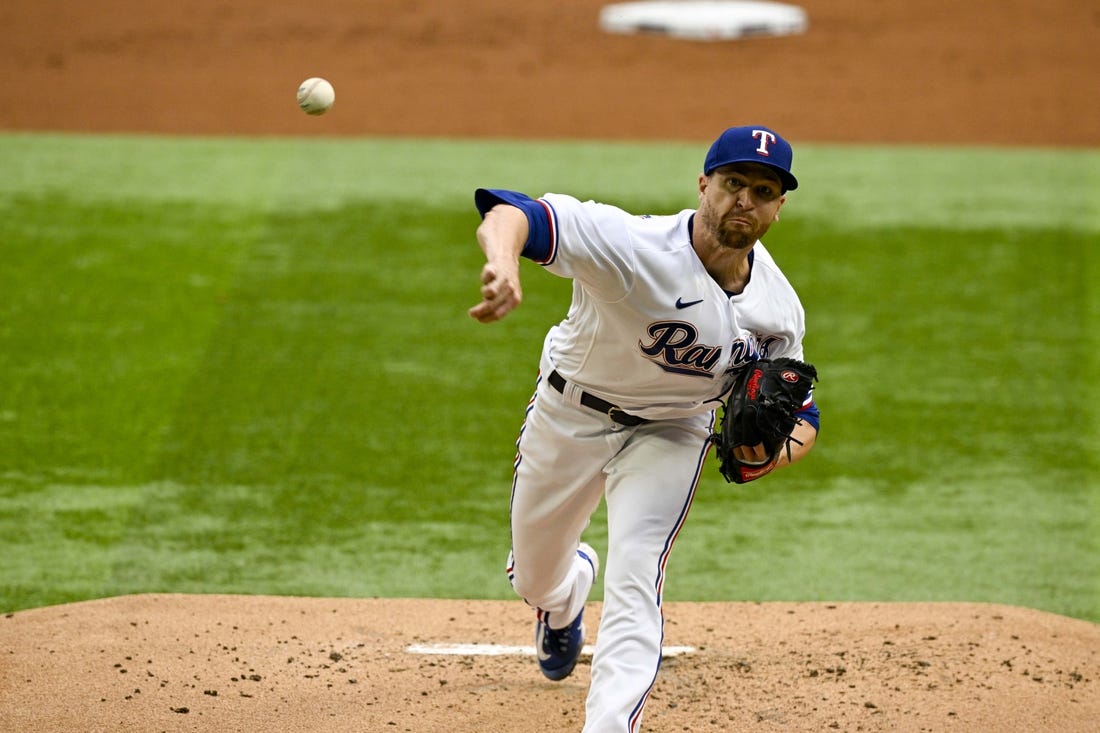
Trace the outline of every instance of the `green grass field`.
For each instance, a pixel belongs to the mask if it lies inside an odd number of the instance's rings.
[[[464,315],[476,300],[480,263],[471,193],[480,185],[575,193],[658,214],[688,207],[706,141],[662,144],[415,140],[183,139],[0,134],[0,540],[0,611],[137,592],[512,598],[504,573],[511,460],[543,333],[568,307],[568,284],[525,263],[526,303],[504,322],[484,327]],[[808,313],[807,356],[819,366],[823,430],[812,458],[787,471],[743,487],[728,486],[711,467],[670,564],[666,593],[670,600],[980,601],[1021,605],[1100,622],[1100,504],[1097,357],[1100,346],[1100,151],[804,146],[795,153],[800,181],[767,243],[801,294]],[[607,538],[598,514],[588,538],[600,550]]]

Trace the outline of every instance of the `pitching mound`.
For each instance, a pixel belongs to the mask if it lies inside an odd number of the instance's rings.
[[[480,731],[498,733],[580,730],[590,667],[586,657],[571,678],[559,684],[542,679],[530,655],[532,615],[520,602],[326,599],[227,596],[137,595],[17,612],[0,619],[0,730],[28,733],[66,731],[326,731]],[[652,731],[1059,731],[1063,733],[1093,731],[1100,716],[1100,626],[1033,610],[982,604],[669,603],[666,607],[666,645],[680,647],[681,654],[667,657],[646,711],[645,729]],[[599,604],[588,611],[595,629]]]

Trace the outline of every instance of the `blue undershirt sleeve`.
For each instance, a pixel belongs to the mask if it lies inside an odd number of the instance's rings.
[[[478,188],[475,193],[475,204],[482,218],[496,205],[501,203],[511,205],[523,211],[527,218],[529,226],[528,238],[521,255],[529,259],[544,264],[551,260],[555,245],[551,218],[551,211],[546,203],[533,199],[522,193],[501,189],[490,189]]]
[[[811,424],[816,430],[820,431],[820,412],[816,404],[811,402],[811,404],[803,408],[796,413],[796,416],[805,422]]]

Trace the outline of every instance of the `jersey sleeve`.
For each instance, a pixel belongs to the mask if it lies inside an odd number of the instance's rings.
[[[521,255],[526,258],[543,265],[550,264],[555,259],[557,242],[556,223],[554,212],[544,201],[533,199],[522,193],[501,189],[489,189],[479,188],[475,193],[475,204],[482,218],[495,206],[500,203],[511,205],[521,210],[527,217],[529,228],[528,238]]]
[[[769,322],[754,322],[757,313],[749,312],[745,319],[749,329],[768,335],[774,341],[766,341],[760,358],[775,358],[784,357],[806,361],[803,350],[803,339],[805,335],[805,312],[795,290],[779,268],[772,256],[762,244],[758,244],[753,253],[754,277],[759,277],[768,286],[756,294],[759,299],[752,304],[756,307],[749,309],[769,314]],[[796,414],[798,418],[820,430],[820,411],[814,400],[814,391],[812,386],[804,402]]]
[[[625,224],[630,217],[617,208],[592,202],[583,202],[566,195],[549,193],[538,199],[510,190],[482,188],[475,192],[475,203],[482,216],[499,203],[513,205],[525,213],[529,226],[529,234],[521,255],[543,266],[554,274],[580,281],[588,293],[607,301],[620,299],[630,289],[634,275],[633,254],[630,247],[631,238]]]
[[[802,340],[804,332],[804,315],[800,303],[796,302],[792,309],[792,324],[793,332],[791,336],[791,348],[767,355],[773,358],[783,356],[805,361],[802,345]],[[814,399],[814,391],[812,386],[802,406],[796,413],[796,417],[813,426],[815,430],[820,431],[820,411]]]
[[[820,411],[813,399],[812,389],[807,399],[807,403],[795,414],[798,418],[813,426],[816,431],[820,431]]]

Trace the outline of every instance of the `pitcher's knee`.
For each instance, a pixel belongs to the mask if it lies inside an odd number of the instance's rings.
[[[510,584],[518,595],[535,606],[547,590],[537,582],[537,578],[516,563],[514,555],[510,551],[506,567],[506,573]]]
[[[547,601],[554,588],[538,577],[514,568],[509,572],[509,579],[514,591],[530,605],[540,607]]]

